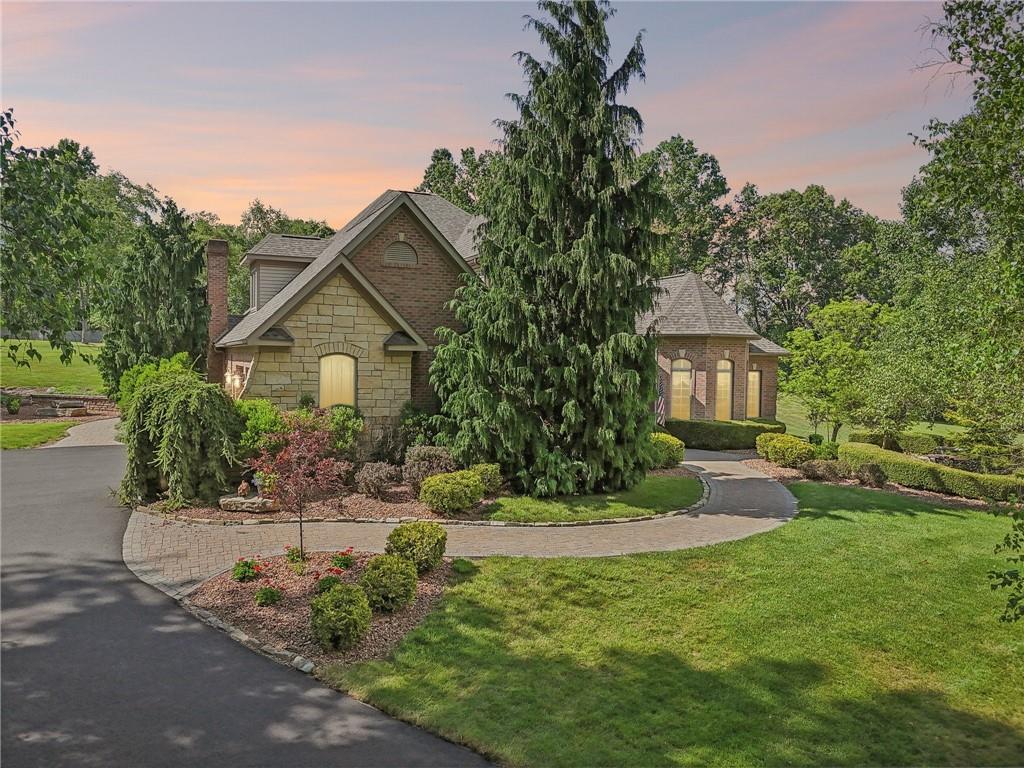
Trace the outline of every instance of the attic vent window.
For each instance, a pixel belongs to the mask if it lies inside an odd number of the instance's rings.
[[[417,254],[414,248],[407,242],[399,240],[391,243],[385,250],[383,259],[385,263],[389,264],[408,265],[415,265],[418,261]]]

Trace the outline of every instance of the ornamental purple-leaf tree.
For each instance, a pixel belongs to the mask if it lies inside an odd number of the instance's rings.
[[[641,480],[649,463],[650,406],[656,389],[654,337],[636,333],[636,318],[653,306],[657,237],[651,229],[662,198],[654,191],[652,170],[641,171],[636,147],[643,124],[637,110],[618,102],[633,79],[643,77],[644,54],[639,34],[618,68],[612,65],[606,23],[613,12],[607,2],[543,2],[537,5],[549,18],[528,18],[527,26],[537,33],[550,58],[544,62],[525,52],[517,53],[529,90],[523,95],[510,95],[519,119],[497,123],[503,132],[503,154],[494,160],[494,182],[484,189],[481,212],[488,220],[477,243],[482,280],[472,280],[459,290],[452,306],[465,331],[443,330],[431,377],[441,400],[442,439],[462,461],[496,461],[526,491],[537,496],[624,488]]]
[[[345,487],[345,479],[353,468],[349,462],[336,459],[333,455],[334,438],[329,431],[318,429],[295,429],[289,432],[271,436],[267,444],[283,447],[273,450],[264,448],[259,456],[250,463],[250,467],[262,476],[264,485],[269,488],[268,495],[277,500],[283,509],[297,516],[299,521],[299,552],[304,559],[303,514],[307,504],[342,492]]]

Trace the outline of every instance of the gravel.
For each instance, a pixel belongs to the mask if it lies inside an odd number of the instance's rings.
[[[319,665],[326,662],[356,662],[386,657],[406,633],[415,628],[437,603],[452,578],[451,561],[446,561],[433,570],[420,576],[414,602],[393,613],[375,613],[368,632],[357,646],[345,652],[326,652],[314,641],[309,625],[309,607],[317,580],[328,573],[334,552],[308,552],[304,575],[297,575],[283,555],[261,560],[263,579],[242,583],[234,581],[228,571],[208,580],[190,594],[189,600],[195,607],[210,611],[213,615],[252,636],[261,644],[285,649]],[[283,592],[282,600],[274,606],[257,607],[253,595],[261,586],[274,586]],[[356,583],[373,553],[356,552],[354,566],[338,575],[343,582]]]

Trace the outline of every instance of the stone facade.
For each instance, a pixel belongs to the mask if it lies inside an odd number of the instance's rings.
[[[748,338],[716,337],[663,336],[658,339],[659,373],[663,380],[667,403],[667,415],[671,417],[671,394],[670,379],[671,361],[680,357],[689,360],[692,366],[693,396],[691,403],[691,419],[714,419],[716,406],[716,377],[718,361],[726,359],[733,361],[733,398],[731,413],[732,419],[741,420],[745,418],[747,393],[747,370],[762,370],[761,418],[776,418],[777,358],[769,355],[749,355]]]
[[[440,327],[458,327],[454,315],[447,307],[457,288],[462,285],[462,270],[431,235],[405,209],[400,209],[380,226],[379,230],[360,247],[351,260],[356,267],[416,331],[431,349],[439,342],[434,331]],[[429,410],[436,410],[436,398],[429,384],[428,372],[433,356],[433,351],[413,353],[411,390],[413,402],[419,407]],[[384,253],[388,246],[400,239],[415,248],[417,259],[415,264],[396,264],[385,262]]]
[[[379,421],[397,417],[404,403],[410,399],[411,352],[386,352],[382,344],[395,329],[339,270],[300,306],[284,320],[284,326],[294,338],[294,344],[286,346],[264,346],[256,350],[248,349],[230,350],[229,371],[251,360],[248,378],[237,395],[254,398],[268,398],[284,409],[296,409],[302,395],[309,392],[316,400],[319,396],[320,357],[340,352],[356,358],[356,405],[368,420]]]

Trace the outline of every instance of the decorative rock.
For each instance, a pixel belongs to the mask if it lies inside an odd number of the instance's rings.
[[[63,401],[57,401],[55,406],[59,409],[76,409],[85,408],[85,403],[79,400],[67,400]]]
[[[220,498],[219,503],[220,508],[225,511],[236,511],[252,513],[260,513],[275,512],[281,509],[275,500],[269,498],[258,496],[247,497],[233,496],[225,496]]]
[[[54,417],[58,416],[58,409],[51,407],[41,407],[36,410],[36,416],[41,417]]]
[[[61,417],[80,417],[89,415],[87,408],[83,406],[73,407],[62,407],[59,404],[56,410],[56,414]]]

